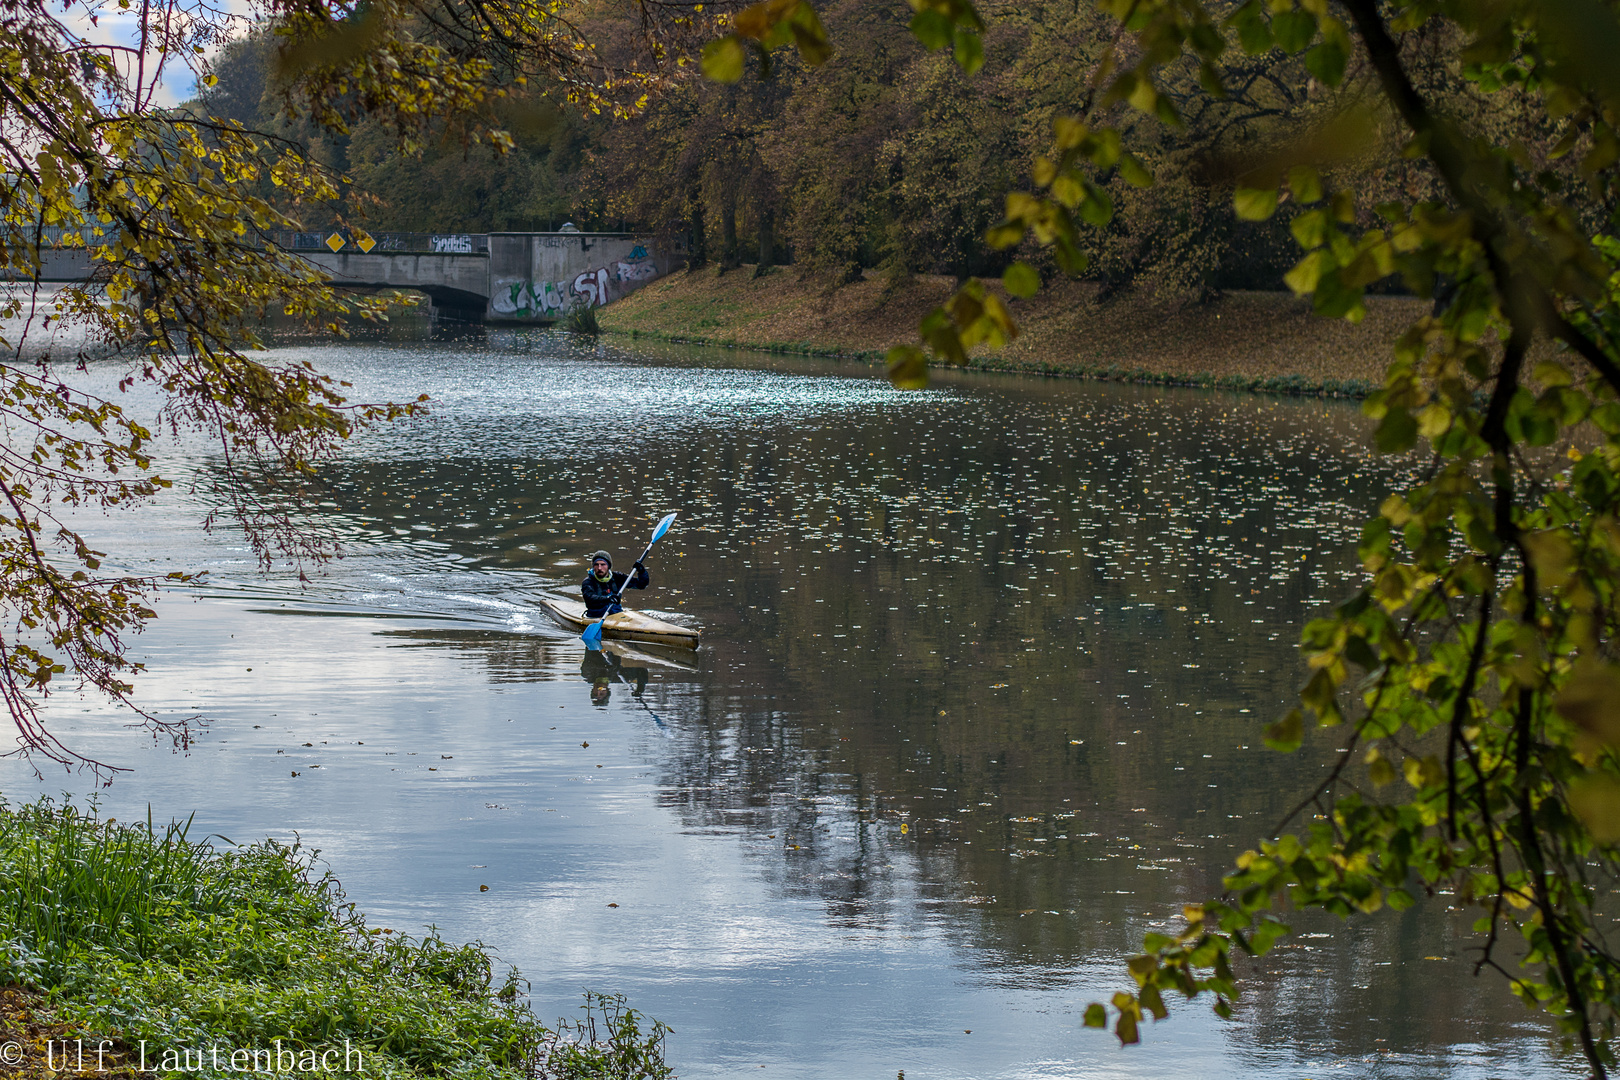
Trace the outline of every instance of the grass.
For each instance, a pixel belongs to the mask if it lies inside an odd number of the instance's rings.
[[[600,335],[602,331],[595,308],[577,305],[568,312],[563,323],[564,327],[571,332],[594,336]]]
[[[524,982],[514,969],[497,981],[495,961],[479,944],[452,944],[431,931],[420,939],[367,925],[330,873],[318,871],[315,850],[270,841],[224,849],[190,838],[190,823],[122,824],[74,806],[42,800],[17,806],[0,803],[0,983],[10,984],[10,1026],[34,1034],[23,1041],[44,1076],[44,1039],[114,1039],[107,1072],[132,1075],[144,1040],[147,1066],[162,1064],[166,1053],[221,1046],[228,1066],[230,1050],[278,1048],[360,1062],[348,1075],[516,1080],[520,1077],[660,1078],[672,1075],[661,1058],[666,1028],[628,1009],[621,997],[590,995],[585,1019],[546,1027],[523,1002]],[[209,1064],[185,1076],[241,1075]]]
[[[1309,304],[1285,292],[1230,292],[1202,305],[1177,305],[1130,292],[1103,300],[1091,282],[1053,282],[1032,300],[1009,302],[1022,333],[1002,351],[976,350],[969,366],[979,369],[1161,385],[1203,386],[1270,393],[1360,397],[1381,385],[1398,334],[1430,305],[1409,297],[1368,297],[1366,318],[1359,325],[1312,316]],[[918,275],[907,279],[861,281],[836,287],[789,270],[756,280],[745,273],[719,276],[705,271],[671,274],[602,309],[599,322],[606,333],[700,344],[880,362],[889,346],[915,340],[919,320],[951,294],[952,279]]]
[[[1361,399],[1380,388],[1381,382],[1357,378],[1314,378],[1298,374],[1272,375],[1213,374],[1209,372],[1161,371],[1118,364],[1054,363],[1028,359],[986,355],[972,358],[970,369],[1147,385],[1180,386],[1297,396],[1310,396]],[[886,364],[885,352],[872,350],[850,350],[807,342],[757,342],[637,328],[621,331],[607,329],[607,333],[621,333],[633,339],[646,338],[673,343],[758,351],[775,354],[827,357],[874,365]],[[943,369],[950,365],[936,362],[930,366]]]

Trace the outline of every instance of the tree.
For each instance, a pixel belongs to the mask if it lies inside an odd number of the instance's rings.
[[[1116,121],[1121,107],[1179,129],[1196,116],[1189,81],[1218,101],[1252,63],[1228,55],[1298,57],[1326,108],[1231,170],[1236,215],[1261,222],[1292,202],[1291,232],[1303,254],[1285,280],[1325,317],[1359,319],[1366,289],[1391,277],[1437,303],[1401,337],[1382,388],[1365,402],[1384,451],[1422,449],[1429,459],[1423,482],[1379,506],[1360,542],[1367,584],[1302,635],[1311,676],[1296,707],[1267,730],[1269,747],[1295,753],[1313,728],[1337,742],[1331,773],[1258,848],[1239,857],[1221,896],[1188,908],[1179,933],[1148,935],[1128,967],[1138,989],[1089,1006],[1084,1021],[1136,1043],[1142,1018],[1168,1015],[1167,995],[1210,996],[1223,1016],[1239,991],[1228,960],[1234,948],[1261,955],[1288,929],[1279,910],[1288,904],[1346,915],[1410,906],[1416,892],[1449,892],[1477,909],[1475,972],[1500,971],[1529,1006],[1544,1010],[1597,1078],[1609,1075],[1620,999],[1620,960],[1605,931],[1620,835],[1620,241],[1613,236],[1620,116],[1620,8],[1610,0],[1250,0],[1240,5],[1181,0],[1102,0],[1119,28],[1088,78],[1087,109],[1052,118],[1052,149],[1033,164],[1034,191],[1012,192],[988,242],[1008,249],[1032,237],[1068,273],[1086,268],[1081,223],[1106,227],[1115,208],[1104,181],[1114,173],[1147,190],[1155,181]],[[924,382],[928,352],[951,363],[1017,332],[1004,304],[981,283],[971,281],[921,324],[921,343],[891,352],[891,375],[900,386]],[[914,33],[971,69],[982,63],[981,18],[965,0],[915,0]],[[1367,147],[1382,133],[1397,138],[1413,168],[1405,194],[1362,212],[1352,187],[1368,170]],[[1040,286],[1036,268],[1018,262],[1003,277],[1008,292],[1026,296]]]
[[[221,491],[263,560],[321,558],[327,551],[297,512],[316,465],[362,425],[412,415],[422,404],[354,403],[330,377],[264,353],[263,319],[274,312],[340,333],[342,316],[376,317],[377,304],[340,297],[311,266],[272,242],[276,230],[298,227],[297,213],[337,213],[345,179],[284,134],[252,129],[243,120],[266,109],[253,66],[274,71],[270,90],[285,121],[344,137],[360,122],[386,126],[396,151],[415,152],[435,138],[501,152],[513,145],[508,104],[534,89],[587,111],[626,112],[667,72],[686,37],[710,31],[701,4],[634,5],[635,44],[612,63],[598,58],[569,3],[536,8],[503,0],[370,0],[362,4],[299,0],[267,4],[258,34],[228,48],[244,78],[217,86],[205,56],[247,26],[201,0],[118,0],[135,28],[125,44],[97,45],[85,36],[103,14],[90,0],[51,10],[42,0],[17,0],[0,15],[0,269],[14,284],[1,297],[0,409],[9,428],[0,459],[0,589],[7,617],[0,635],[0,694],[19,731],[18,752],[109,771],[53,737],[38,710],[63,675],[133,708],[126,642],[155,616],[149,601],[163,580],[108,572],[63,511],[134,504],[170,485],[152,466],[156,436],[118,405],[75,387],[72,373],[92,365],[124,364],[123,390],[149,383],[161,395],[164,428],[199,428],[216,438],[226,464]],[[162,79],[195,75],[204,90],[202,107],[171,109],[157,105]],[[63,259],[89,265],[87,279],[50,292],[41,285],[47,264]],[[155,730],[167,723],[142,713]]]

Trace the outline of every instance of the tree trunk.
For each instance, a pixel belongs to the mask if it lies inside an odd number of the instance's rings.
[[[759,257],[754,276],[758,277],[766,273],[775,262],[774,207],[767,203],[760,208],[758,229],[759,237]]]
[[[707,264],[706,225],[701,186],[694,186],[690,195],[689,240],[687,266],[689,270],[697,269]]]
[[[720,266],[723,271],[737,268],[741,265],[737,234],[736,219],[737,202],[735,184],[727,184],[723,190],[721,209],[721,231],[722,249]]]

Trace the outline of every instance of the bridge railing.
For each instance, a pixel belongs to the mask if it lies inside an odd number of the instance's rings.
[[[75,227],[47,226],[38,230],[39,243],[43,249],[71,249],[107,245],[117,235],[117,229],[109,225],[102,228],[100,237],[95,235],[96,230],[92,227]],[[31,246],[35,241],[36,233],[33,228],[10,228],[5,235],[7,242]]]
[[[330,229],[323,231],[280,231],[272,234],[273,241],[284,250],[381,253],[432,253],[471,254],[488,253],[488,234],[470,233],[367,232]]]

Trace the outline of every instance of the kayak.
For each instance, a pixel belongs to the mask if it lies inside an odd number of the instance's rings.
[[[700,636],[698,631],[661,620],[639,612],[626,610],[607,616],[603,621],[603,638],[648,643],[692,649],[698,648]],[[540,603],[552,618],[565,628],[581,632],[594,620],[586,618],[583,603],[541,598]]]

